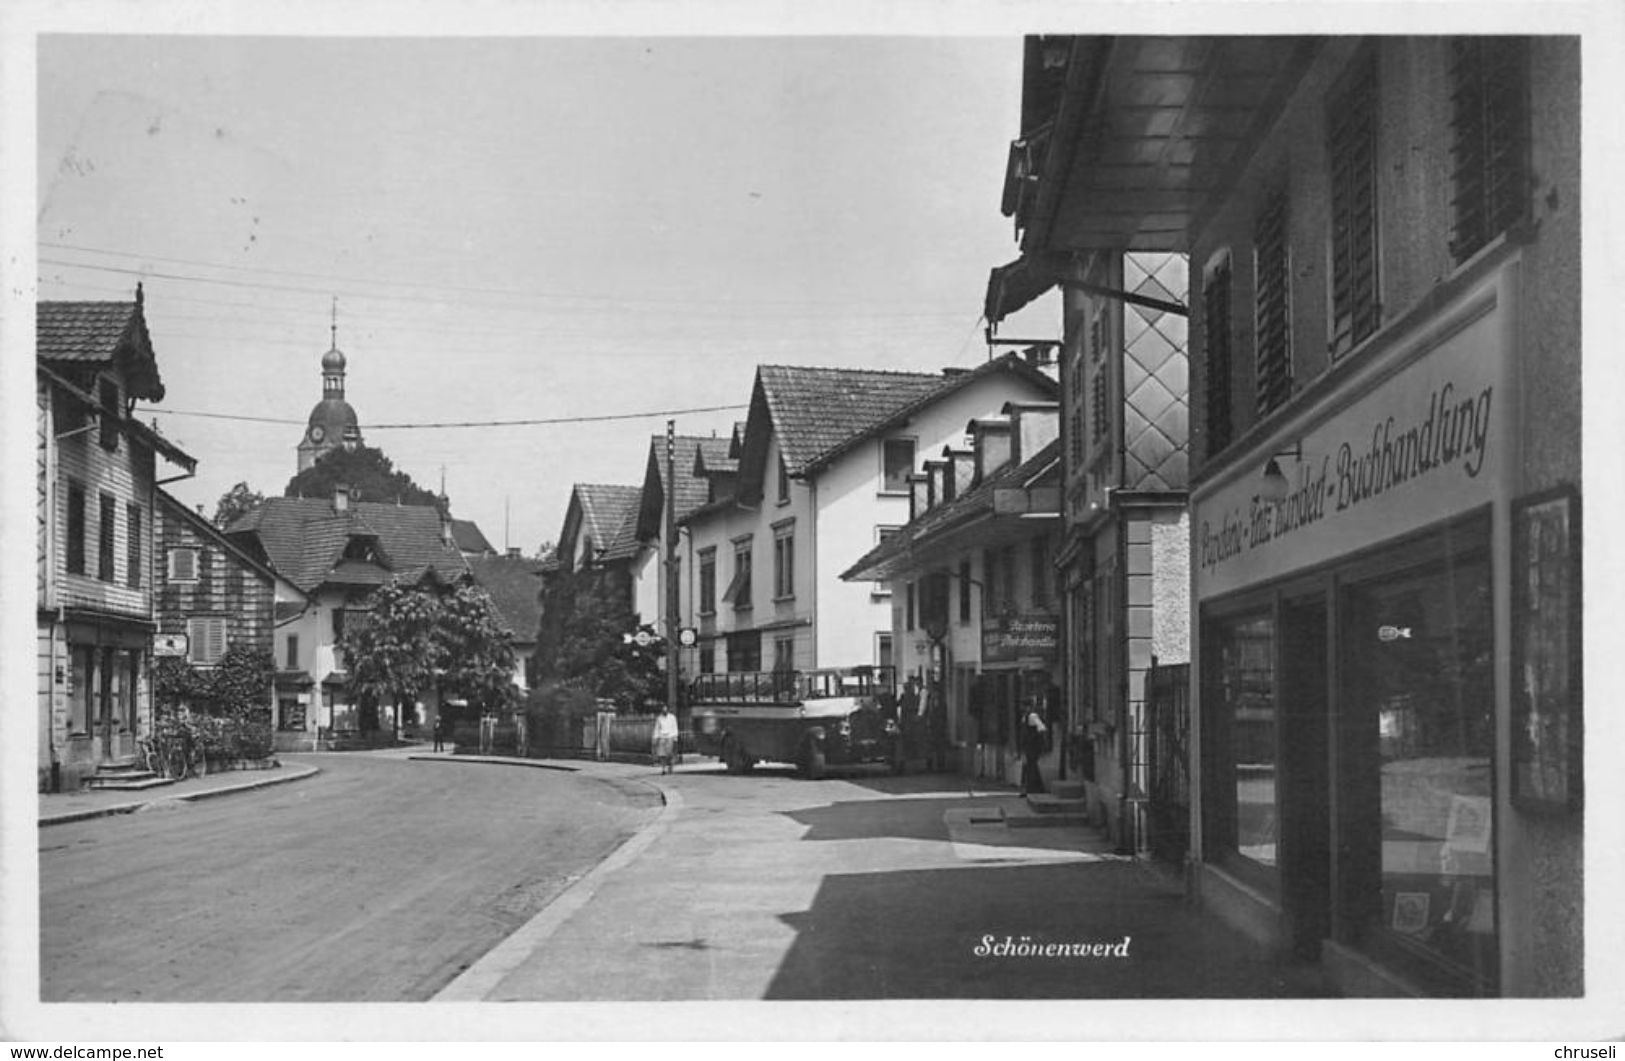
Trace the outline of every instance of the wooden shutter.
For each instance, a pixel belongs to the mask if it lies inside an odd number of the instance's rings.
[[[131,589],[140,589],[143,581],[142,566],[142,511],[138,505],[127,505],[127,582]]]
[[[1289,310],[1290,292],[1290,272],[1288,258],[1288,199],[1285,187],[1279,187],[1267,196],[1255,223],[1254,244],[1256,283],[1255,313],[1256,379],[1258,413],[1262,417],[1285,403],[1293,393]]]
[[[1338,90],[1329,97],[1327,113],[1328,151],[1331,168],[1331,232],[1332,312],[1330,348],[1334,355],[1343,353],[1375,331],[1381,319],[1377,294],[1377,211],[1375,169],[1377,83],[1375,53],[1368,49],[1358,58]]]
[[[1453,198],[1454,224],[1450,249],[1458,265],[1527,215],[1529,170],[1528,152],[1529,126],[1527,40],[1519,37],[1470,37],[1451,41]]]
[[[182,548],[169,550],[169,577],[171,581],[180,582],[189,582],[197,580],[197,554],[195,550]]]
[[[1226,253],[1216,260],[1205,273],[1202,290],[1205,352],[1205,426],[1208,456],[1212,456],[1226,447],[1232,439],[1231,406],[1231,309],[1232,279],[1230,258]]]

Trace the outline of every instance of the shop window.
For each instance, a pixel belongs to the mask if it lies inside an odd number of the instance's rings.
[[[1334,357],[1350,349],[1375,331],[1381,321],[1378,297],[1376,155],[1377,99],[1377,69],[1374,49],[1365,49],[1328,100],[1326,109],[1327,153],[1330,164],[1331,250],[1331,296],[1330,349]]]
[[[781,636],[774,639],[774,656],[773,669],[780,672],[794,670],[794,636]]]
[[[875,659],[877,667],[883,671],[888,671],[894,667],[893,636],[890,632],[876,632],[875,637]]]
[[[1049,557],[1048,540],[1043,537],[1033,538],[1030,545],[1031,585],[1031,599],[1034,610],[1048,610],[1051,604],[1050,583],[1052,573]]]
[[[1204,628],[1204,723],[1209,727],[1208,764],[1214,775],[1213,797],[1208,810],[1213,853],[1220,860],[1273,870],[1278,862],[1275,671],[1276,625],[1269,615],[1252,616],[1210,621]]]
[[[1225,448],[1232,439],[1231,405],[1232,329],[1231,311],[1232,281],[1230,255],[1226,252],[1217,256],[1204,272],[1202,296],[1205,352],[1205,426],[1208,457],[1213,456]]]
[[[1286,187],[1280,186],[1268,193],[1255,223],[1254,242],[1256,296],[1255,300],[1256,388],[1258,414],[1263,417],[1283,404],[1291,397],[1293,385],[1290,319],[1290,275],[1288,229],[1288,199]]]
[[[90,721],[94,716],[95,650],[92,646],[74,645],[71,650],[71,688],[69,692],[70,711],[69,716],[69,733],[84,735],[89,732]]]
[[[744,633],[729,635],[727,645],[729,671],[738,672],[761,671],[761,635],[758,630]]]
[[[958,572],[958,604],[959,620],[961,624],[968,624],[972,616],[972,579],[971,562],[967,559],[960,562]]]
[[[1342,878],[1344,936],[1402,967],[1434,992],[1475,996],[1495,993],[1497,959],[1494,788],[1494,650],[1489,560],[1457,556],[1442,564],[1351,587],[1344,598],[1345,698],[1342,713],[1339,849],[1346,867]]]
[[[1454,223],[1450,247],[1454,260],[1460,264],[1528,214],[1529,164],[1528,43],[1521,37],[1477,36],[1453,39],[1450,43],[1452,94],[1451,132]]]
[[[86,574],[86,503],[86,491],[82,485],[69,481],[67,500],[67,545],[66,568],[68,574]]]
[[[984,550],[982,558],[983,582],[983,615],[988,616],[996,615],[998,611],[996,553],[992,550]]]
[[[699,649],[699,671],[703,674],[715,673],[715,647],[708,645]]]

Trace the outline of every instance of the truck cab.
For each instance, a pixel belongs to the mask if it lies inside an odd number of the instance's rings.
[[[897,771],[903,765],[901,735],[894,712],[882,703],[890,686],[889,668],[863,667],[806,671],[783,670],[700,675],[690,684],[690,719],[698,752],[720,758],[730,773],[745,773],[757,762],[769,761],[793,764],[803,778],[822,778],[829,766],[885,761]]]

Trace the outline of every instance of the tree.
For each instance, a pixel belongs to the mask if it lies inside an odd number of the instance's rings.
[[[440,603],[438,594],[429,589],[389,583],[376,589],[368,598],[370,610],[365,619],[348,623],[339,645],[361,707],[360,729],[371,732],[379,728],[378,708],[385,703],[396,707],[415,702],[419,695],[434,685],[438,651],[436,628],[439,621]]]
[[[214,525],[218,528],[224,529],[237,520],[257,508],[265,499],[263,494],[251,489],[244,480],[236,484],[219,498],[213,520]]]
[[[310,467],[296,474],[286,485],[283,496],[329,498],[337,485],[344,484],[352,489],[352,497],[377,502],[397,502],[407,505],[435,506],[441,502],[438,496],[416,484],[407,473],[395,469],[391,460],[381,450],[361,444],[353,449],[336,448],[324,454]]]
[[[659,665],[660,651],[653,647],[642,647],[626,639],[640,629],[624,588],[617,583],[624,574],[590,569],[577,572],[560,572],[551,578],[544,592],[543,615],[538,633],[538,663],[543,674],[589,690],[594,696],[613,699],[624,706],[640,710],[647,701],[664,697],[664,676]]]
[[[348,626],[340,644],[353,685],[361,696],[363,730],[379,729],[378,707],[388,705],[398,709],[411,704],[428,691],[438,691],[442,696],[465,699],[478,709],[496,711],[513,705],[517,692],[511,681],[515,662],[510,636],[501,626],[494,605],[485,590],[467,583],[449,587],[431,581],[411,586],[392,583],[375,590],[368,600],[371,611],[366,620]]]

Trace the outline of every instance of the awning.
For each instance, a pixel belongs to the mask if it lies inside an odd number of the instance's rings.
[[[349,677],[346,671],[332,671],[324,678],[321,683],[323,687],[338,688],[347,687],[349,684]]]
[[[274,673],[274,684],[279,687],[288,688],[306,688],[315,684],[314,678],[306,671],[301,669],[293,670],[279,670]]]
[[[750,566],[747,562],[739,564],[734,575],[723,596],[723,602],[733,604],[738,603],[737,599],[744,592],[748,591],[750,576]]]
[[[1026,254],[1010,263],[994,268],[990,273],[984,305],[984,315],[989,325],[996,325],[1006,317],[1018,311],[1052,288],[1058,280],[1055,272],[1048,266],[1034,261]]]

